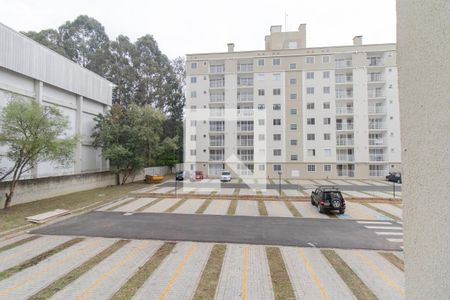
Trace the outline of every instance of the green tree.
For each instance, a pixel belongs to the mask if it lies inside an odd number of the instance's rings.
[[[128,179],[145,166],[150,165],[152,160],[152,151],[159,141],[161,132],[160,129],[165,116],[159,111],[149,106],[142,107],[135,104],[126,107],[114,104],[109,112],[104,115],[97,116],[95,120],[96,124],[92,136],[94,139],[94,147],[102,147],[102,153],[105,158],[110,160],[111,170],[117,175],[117,184],[122,184],[126,183]]]
[[[8,177],[11,176],[11,180],[9,183],[9,190],[6,194],[5,208],[9,207],[13,198],[16,186],[22,175],[30,170],[38,163],[44,161],[48,161],[57,162],[64,165],[71,162],[76,143],[76,137],[66,137],[65,132],[69,127],[69,122],[55,106],[43,106],[37,102],[20,96],[13,96],[11,100],[3,110],[0,115],[0,144],[7,147],[6,157],[14,164],[6,173]]]
[[[178,162],[177,155],[177,151],[179,147],[178,138],[177,136],[172,138],[168,137],[165,138],[156,149],[155,158],[155,165],[165,166],[169,166],[172,167]]]
[[[53,50],[60,54],[69,58],[63,46],[62,47],[62,42],[58,31],[53,29],[47,29],[39,32],[32,31],[26,32],[22,32],[22,33],[30,38],[52,50]]]

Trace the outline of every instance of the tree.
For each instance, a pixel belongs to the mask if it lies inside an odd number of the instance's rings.
[[[38,32],[31,31],[27,32],[21,32],[25,35],[39,43],[55,51],[60,54],[69,58],[63,46],[62,47],[62,42],[58,31],[53,29],[48,29]]]
[[[149,106],[144,107],[132,104],[128,107],[124,107],[117,104],[114,104],[109,112],[104,115],[100,114],[95,118],[96,124],[92,136],[94,140],[93,146],[102,148],[102,153],[105,158],[110,160],[111,170],[117,175],[117,184],[125,184],[130,177],[145,166],[151,164],[152,158],[152,149],[159,143],[161,133],[159,129],[164,119],[164,115],[160,112]],[[119,179],[122,174],[122,180]]]
[[[19,96],[13,96],[11,100],[3,110],[0,115],[0,144],[7,147],[6,157],[14,164],[7,172],[7,176],[12,176],[9,185],[9,191],[6,195],[6,200],[3,208],[8,208],[11,204],[17,183],[25,172],[30,171],[38,162],[47,161],[57,162],[64,165],[72,161],[73,153],[76,143],[76,137],[66,137],[65,132],[69,126],[69,122],[55,106],[43,106],[37,102],[27,98]]]
[[[157,165],[168,166],[173,167],[177,162],[177,151],[179,147],[178,138],[177,136],[172,138],[168,137],[165,138],[156,149],[155,158],[155,164]]]

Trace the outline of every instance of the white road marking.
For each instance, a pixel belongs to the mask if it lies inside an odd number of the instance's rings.
[[[364,226],[368,229],[372,229],[389,230],[401,230],[402,228],[403,227],[398,227],[382,226]]]
[[[399,235],[397,236],[403,235],[403,232],[374,232],[378,235]]]
[[[391,222],[387,222],[373,221],[357,221],[357,223],[362,224],[372,224],[387,225],[392,225],[392,223]]]
[[[403,242],[403,239],[388,238],[386,239],[390,242],[401,243]]]

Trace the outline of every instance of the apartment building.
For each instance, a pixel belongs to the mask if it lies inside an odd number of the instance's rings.
[[[187,79],[187,94],[185,136],[185,168],[189,170],[201,170],[210,177],[217,177],[224,168],[241,177],[252,176],[256,178],[276,177],[291,178],[381,178],[391,171],[400,170],[401,155],[400,146],[400,127],[395,44],[383,44],[363,45],[361,36],[354,37],[353,45],[311,48],[306,48],[306,25],[302,24],[296,32],[282,32],[281,26],[271,26],[270,35],[265,37],[265,50],[234,52],[234,44],[228,44],[228,52],[189,54],[186,61]]]

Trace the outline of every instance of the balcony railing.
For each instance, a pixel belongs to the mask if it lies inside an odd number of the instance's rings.
[[[369,170],[369,176],[384,177],[386,175],[386,171],[384,170]]]
[[[210,73],[223,73],[225,70],[224,65],[211,65],[210,68]]]
[[[353,96],[353,91],[341,91],[337,90],[336,93],[336,98],[340,99],[345,98],[352,98]]]
[[[336,141],[336,145],[339,146],[354,145],[354,139],[337,139]]]
[[[210,154],[209,156],[209,160],[212,161],[223,161],[224,159],[224,155],[222,154],[223,155],[214,154]]]
[[[353,114],[353,107],[336,107],[336,114]]]
[[[223,132],[224,130],[224,126],[210,126],[209,129],[209,131],[216,132]]]
[[[245,125],[243,126],[237,126],[237,130],[243,132],[252,132],[254,129],[253,125]]]
[[[380,90],[368,90],[368,96],[369,98],[373,98],[384,97],[385,96],[384,91]]]
[[[339,124],[340,123],[336,124],[336,130],[353,130],[353,124],[351,123],[346,123],[348,124],[343,123]]]
[[[212,117],[224,117],[224,114],[225,110],[223,109],[209,109],[209,116]]]
[[[253,72],[253,64],[239,64],[238,67],[238,71],[241,72]]]
[[[377,106],[369,106],[368,110],[369,114],[381,114],[386,113],[386,110],[384,106],[381,107]]]
[[[210,94],[210,102],[215,102],[213,103],[220,102],[224,102],[224,98],[225,98],[223,94]]]
[[[338,176],[341,176],[354,177],[354,170],[338,170]]]
[[[237,97],[238,102],[249,102],[254,100],[253,93],[241,93],[239,94],[238,95],[238,99]]]
[[[353,81],[353,77],[350,75],[337,75],[335,78],[335,82],[338,83],[351,83]]]
[[[382,138],[378,139],[369,139],[369,145],[384,145],[385,143],[384,139]]]
[[[384,154],[369,154],[369,161],[385,161],[385,158]]]
[[[254,140],[252,139],[248,140],[238,140],[238,146],[247,147],[253,147],[254,145]]]
[[[352,60],[350,59],[337,59],[335,62],[336,68],[345,68],[352,67]]]
[[[249,108],[247,109],[238,109],[237,111],[237,115],[240,116],[252,116],[254,115],[254,111],[253,108]]]
[[[210,87],[213,88],[217,88],[224,87],[224,80],[211,80],[210,83]]]
[[[368,81],[371,82],[379,82],[384,80],[384,78],[382,74],[380,73],[371,73],[369,74],[368,75]]]
[[[253,83],[253,78],[238,78],[238,86],[242,87],[253,86],[254,82]]]
[[[369,127],[368,125],[369,129],[375,130],[373,129],[385,129],[386,127],[384,122],[375,122],[373,123],[369,122]]]
[[[354,155],[344,155],[338,154],[337,157],[337,161],[354,161]]]
[[[382,59],[380,58],[382,57],[368,57],[368,62],[369,66],[382,66],[384,64]]]
[[[254,155],[248,154],[246,155],[238,155],[238,158],[242,161],[253,161],[254,159]]]

